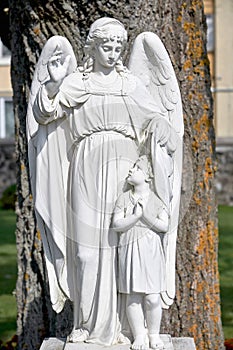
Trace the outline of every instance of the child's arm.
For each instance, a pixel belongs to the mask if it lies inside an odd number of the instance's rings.
[[[166,233],[168,230],[169,218],[167,213],[165,209],[163,209],[161,213],[156,217],[152,217],[146,210],[143,212],[142,221],[153,230],[156,232]]]
[[[124,211],[121,211],[114,213],[112,224],[112,227],[115,231],[120,232],[125,232],[132,228],[142,216],[142,206],[138,201],[133,208],[133,212],[132,214],[125,217],[124,216]]]

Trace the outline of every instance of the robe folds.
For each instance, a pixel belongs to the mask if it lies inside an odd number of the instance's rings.
[[[34,117],[39,124],[39,129],[30,142],[29,149],[31,180],[38,226],[42,234],[49,279],[51,299],[55,311],[60,312],[66,299],[70,298],[74,303],[74,328],[82,327],[90,332],[88,342],[109,345],[116,343],[121,327],[117,296],[117,256],[118,236],[111,228],[111,222],[116,200],[125,187],[125,180],[129,170],[141,153],[150,153],[156,170],[156,159],[163,160],[166,165],[166,172],[160,165],[158,169],[160,176],[156,180],[155,186],[157,194],[168,209],[170,197],[169,177],[172,173],[171,157],[165,146],[161,147],[157,144],[150,149],[145,149],[145,143],[151,123],[164,117],[148,92],[139,79],[129,73],[117,77],[112,84],[99,83],[91,73],[87,76],[77,72],[65,78],[56,97],[52,100],[48,99],[44,85],[39,90],[33,108]],[[168,142],[175,143],[175,134]]]
[[[151,294],[159,294],[164,291],[165,269],[165,261],[161,238],[158,230],[157,232],[148,225],[139,220],[135,225],[125,232],[118,233],[120,237],[118,245],[118,292],[126,294],[136,293]],[[120,195],[117,200],[115,208],[115,213],[120,212],[124,213],[124,217],[131,216],[137,200],[134,196],[131,190],[129,190]],[[163,204],[155,195],[151,190],[146,208],[144,208],[151,218],[155,219],[161,214],[164,209]]]

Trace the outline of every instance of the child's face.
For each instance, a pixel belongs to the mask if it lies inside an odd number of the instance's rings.
[[[142,169],[141,169],[137,163],[135,163],[133,167],[129,170],[129,173],[127,178],[127,182],[132,185],[139,185],[145,182],[146,178],[146,176]]]

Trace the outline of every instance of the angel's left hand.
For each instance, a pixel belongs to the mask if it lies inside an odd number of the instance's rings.
[[[160,145],[165,145],[167,142],[170,136],[170,126],[166,119],[161,117],[162,118],[156,119],[155,119],[150,123],[150,127],[149,132],[155,133],[157,142],[159,142],[162,144]]]

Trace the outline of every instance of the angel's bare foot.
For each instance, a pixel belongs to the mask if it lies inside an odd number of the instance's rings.
[[[76,343],[77,342],[82,342],[86,341],[89,335],[89,334],[88,330],[80,328],[78,329],[73,329],[73,330],[69,336],[68,337],[68,342]]]
[[[165,349],[164,344],[161,339],[159,335],[160,334],[148,334],[149,338],[150,348],[154,350],[163,350]]]
[[[136,350],[148,350],[149,348],[148,339],[146,335],[144,334],[140,335],[137,335],[134,340],[133,344],[131,345],[131,349]]]

